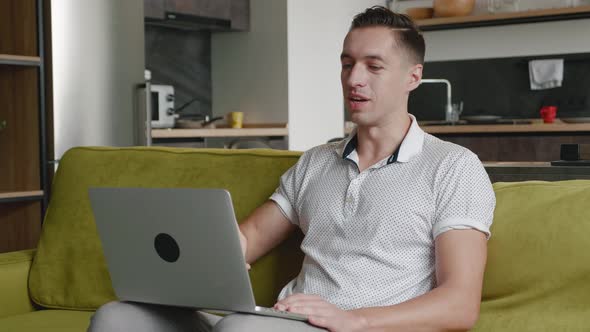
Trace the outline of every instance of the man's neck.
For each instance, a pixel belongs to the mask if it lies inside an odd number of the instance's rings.
[[[390,118],[387,122],[377,126],[365,126],[359,125],[357,128],[357,152],[359,159],[359,169],[361,171],[393,154],[398,148],[409,130],[411,123],[411,119],[407,112],[401,112]]]

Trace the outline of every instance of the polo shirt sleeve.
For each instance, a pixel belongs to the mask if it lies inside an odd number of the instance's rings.
[[[457,229],[473,229],[483,232],[488,240],[491,235],[490,230],[496,201],[494,192],[488,175],[478,157],[469,150],[465,150],[452,164],[442,168],[441,180],[437,189],[436,212],[435,222],[433,226],[433,239],[447,231]]]
[[[298,196],[303,178],[302,174],[303,174],[307,158],[307,153],[304,153],[295,165],[294,165],[281,176],[278,188],[274,192],[269,199],[275,202],[279,207],[284,216],[293,224],[299,226],[299,220],[296,208]]]

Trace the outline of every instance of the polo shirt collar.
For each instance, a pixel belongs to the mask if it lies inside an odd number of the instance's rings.
[[[387,160],[387,165],[396,162],[408,162],[422,151],[425,133],[419,126],[416,119],[412,114],[408,114],[411,119],[411,124],[409,129],[401,144]],[[353,154],[355,155],[355,159],[357,159],[356,154],[356,150],[358,142],[356,127],[345,141],[338,146],[337,152],[341,155],[343,159],[348,159]]]

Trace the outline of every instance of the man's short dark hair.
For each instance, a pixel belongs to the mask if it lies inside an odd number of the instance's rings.
[[[357,28],[380,26],[390,28],[395,31],[396,41],[399,46],[407,53],[409,61],[415,64],[424,64],[425,44],[424,39],[421,32],[415,23],[407,15],[396,13],[383,6],[374,6],[367,9],[363,12],[355,16],[350,27],[350,31]]]

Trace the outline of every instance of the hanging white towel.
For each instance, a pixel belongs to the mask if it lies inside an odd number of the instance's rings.
[[[529,71],[531,90],[537,90],[554,88],[562,86],[564,67],[564,59],[546,59],[544,60],[535,60],[529,61]]]

